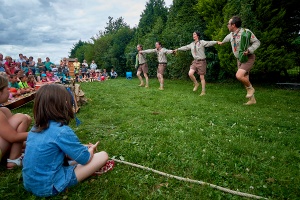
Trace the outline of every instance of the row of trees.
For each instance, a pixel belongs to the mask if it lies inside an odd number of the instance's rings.
[[[80,41],[73,46],[70,53],[70,57],[77,57],[81,62],[84,58],[89,62],[94,59],[97,64],[103,68],[110,68],[114,66],[120,75],[124,75],[126,71],[134,71],[134,67],[137,44],[142,44],[144,49],[153,48],[156,41],[160,41],[167,49],[174,49],[184,45],[189,44],[192,40],[192,33],[197,30],[203,34],[201,39],[208,40],[221,40],[229,33],[226,25],[231,16],[238,15],[243,19],[243,27],[250,28],[261,41],[261,47],[256,51],[257,61],[252,73],[260,76],[265,76],[274,77],[282,71],[286,71],[299,65],[300,61],[297,55],[300,51],[299,33],[300,27],[300,13],[299,9],[294,9],[298,4],[297,0],[284,1],[278,0],[174,0],[172,6],[168,9],[163,0],[149,0],[146,4],[145,10],[141,14],[139,23],[137,27],[131,28],[128,26],[122,17],[115,19],[109,17],[105,30],[100,32],[88,42]],[[206,49],[208,64],[208,68],[207,79],[213,80],[222,79],[233,76],[236,69],[236,62],[229,44],[222,46],[210,47]],[[166,76],[170,78],[186,78],[192,58],[189,52],[178,52],[177,55],[168,55],[168,64]],[[156,55],[147,55],[150,76],[155,76],[157,63]]]

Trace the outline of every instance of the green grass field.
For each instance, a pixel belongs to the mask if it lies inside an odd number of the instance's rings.
[[[115,79],[104,82],[82,83],[81,87],[89,100],[88,104],[82,106],[77,116],[83,123],[77,128],[73,120],[71,125],[83,143],[101,141],[98,150],[106,150],[111,157],[123,158],[127,161],[139,164],[172,174],[193,179],[200,180],[239,191],[258,195],[272,199],[298,199],[300,194],[300,91],[282,90],[268,86],[256,86],[256,93],[257,105],[244,106],[246,92],[238,81],[231,83],[212,83],[207,85],[207,96],[200,97],[198,92],[192,92],[193,86],[191,81],[166,80],[164,92],[158,90],[159,85],[156,79],[150,79],[150,88],[140,88],[138,80]],[[121,164],[117,164],[113,171],[98,177],[93,177],[52,199],[243,199],[235,196],[207,187],[171,179],[146,171]],[[24,190],[22,183],[21,168],[10,171],[1,166],[0,171],[0,199],[39,199]],[[32,115],[32,102],[13,112],[22,112]]]

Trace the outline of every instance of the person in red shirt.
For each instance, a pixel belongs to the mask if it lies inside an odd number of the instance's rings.
[[[13,62],[11,57],[10,56],[6,56],[5,58],[6,62],[4,64],[5,71],[7,74],[8,75],[15,74],[16,66],[14,62]]]

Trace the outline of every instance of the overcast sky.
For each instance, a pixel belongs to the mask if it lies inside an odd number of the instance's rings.
[[[115,19],[122,16],[125,22],[132,27],[137,26],[141,14],[145,7],[147,0],[0,0],[0,52],[5,56],[10,56],[15,60],[20,52],[28,57],[33,55],[35,62],[39,56],[44,61],[47,56],[57,65],[62,57],[68,57],[71,48],[79,39],[87,41],[105,27],[110,15]],[[173,0],[165,0],[166,6],[170,6]]]

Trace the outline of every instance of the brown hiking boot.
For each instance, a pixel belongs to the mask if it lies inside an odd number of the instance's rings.
[[[246,87],[247,93],[246,98],[251,98],[254,94],[255,90],[251,85],[250,87]]]
[[[193,90],[194,92],[197,91],[198,87],[199,87],[199,83],[195,83],[194,86]]]
[[[249,99],[247,103],[244,103],[244,105],[251,105],[256,104],[256,100],[253,94]]]

